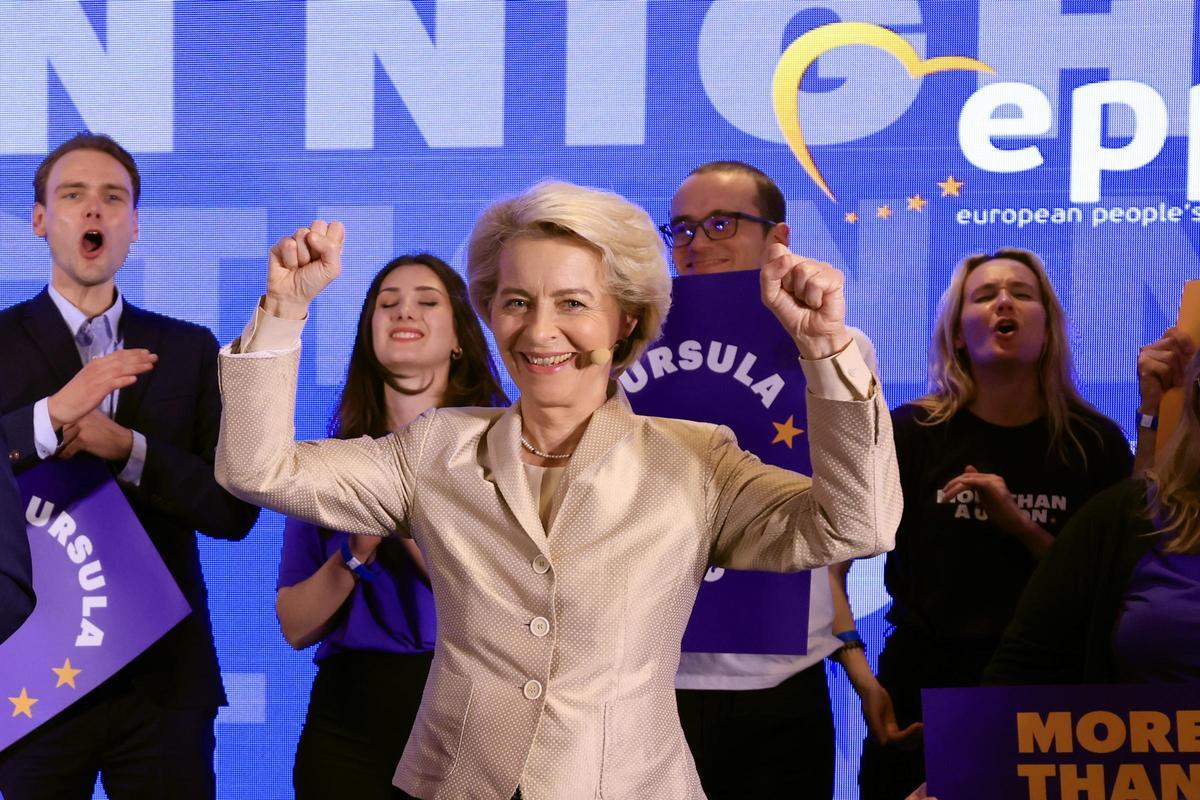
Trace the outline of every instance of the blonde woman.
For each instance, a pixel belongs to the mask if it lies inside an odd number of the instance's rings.
[[[1027,579],[1069,517],[1094,494],[1129,475],[1133,455],[1119,428],[1084,401],[1074,385],[1064,314],[1039,258],[1027,250],[1005,248],[993,254],[969,256],[958,265],[941,302],[930,353],[931,392],[892,412],[905,506],[896,546],[885,567],[886,586],[895,601],[887,615],[893,627],[879,661],[878,679],[891,698],[900,727],[921,721],[921,688],[977,685],[1012,615]],[[925,779],[921,749],[879,744],[869,737],[865,742],[859,780],[863,800],[900,800]]]
[[[845,327],[841,273],[777,247],[763,267],[762,297],[794,338],[808,379],[814,479],[765,465],[738,448],[728,431],[713,425],[637,416],[613,380],[657,336],[669,305],[670,281],[658,233],[646,213],[616,195],[561,183],[546,183],[487,208],[472,232],[468,260],[470,294],[521,394],[518,404],[506,409],[433,409],[400,432],[377,440],[294,442],[291,422],[300,332],[310,301],[340,272],[341,225],[320,222],[278,242],[271,254],[267,293],[246,335],[221,358],[225,411],[217,475],[238,494],[259,498],[270,507],[348,533],[413,536],[425,552],[439,617],[435,654],[417,721],[395,774],[394,785],[417,798],[703,798],[678,720],[673,690],[682,634],[709,563],[743,569],[799,570],[889,548],[900,505],[889,419],[881,395]]]

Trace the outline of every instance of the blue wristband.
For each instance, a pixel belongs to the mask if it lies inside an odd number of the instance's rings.
[[[341,555],[348,569],[361,579],[369,582],[374,580],[374,575],[367,565],[352,554],[348,539],[342,542],[340,550]]]
[[[849,645],[853,644],[857,646],[863,645],[863,641],[855,628],[850,630],[835,634],[835,637],[839,639],[844,645]]]
[[[1158,427],[1158,417],[1154,415],[1137,412],[1136,417],[1137,427],[1145,430],[1156,431]]]

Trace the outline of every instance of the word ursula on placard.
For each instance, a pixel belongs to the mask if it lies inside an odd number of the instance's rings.
[[[759,397],[764,408],[769,408],[786,384],[782,377],[777,373],[757,377],[751,372],[759,357],[734,345],[715,341],[707,342],[707,348],[696,340],[685,340],[674,349],[663,345],[648,350],[641,361],[634,363],[618,379],[628,393],[636,393],[646,386],[648,382],[681,371],[689,372],[704,368],[716,374],[730,374],[731,378],[747,387]]]
[[[49,525],[46,532],[63,547],[68,558],[74,564],[80,565],[78,572],[79,587],[85,592],[81,599],[80,632],[75,641],[76,647],[98,647],[102,645],[104,633],[91,619],[93,610],[107,607],[107,596],[97,594],[106,584],[99,558],[88,561],[94,550],[92,539],[84,533],[77,533],[77,521],[64,509],[54,518],[55,504],[35,495],[30,498],[26,513],[27,524],[40,528]]]

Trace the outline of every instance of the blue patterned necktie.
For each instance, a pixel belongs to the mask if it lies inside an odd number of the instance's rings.
[[[106,354],[110,349],[113,339],[108,317],[100,316],[85,321],[75,336],[76,341],[85,356],[84,360],[85,364]],[[99,407],[102,412],[111,418],[113,414],[114,399],[115,393],[111,393],[103,399]]]

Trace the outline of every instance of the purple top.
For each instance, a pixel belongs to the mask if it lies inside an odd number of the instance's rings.
[[[374,581],[357,581],[353,591],[334,618],[334,624],[321,641],[313,660],[318,664],[330,655],[348,651],[375,651],[397,653],[422,653],[433,651],[436,637],[436,620],[434,600],[430,588],[399,541],[389,538],[381,542],[374,561],[368,567],[376,576]],[[321,529],[309,523],[287,518],[276,589],[294,585],[311,576],[349,539],[346,533]]]
[[[1124,598],[1123,608],[1114,631],[1113,644],[1116,659],[1123,673],[1133,680],[1147,682],[1183,682],[1200,680],[1200,554],[1163,553],[1157,546],[1146,553],[1134,568]]]

